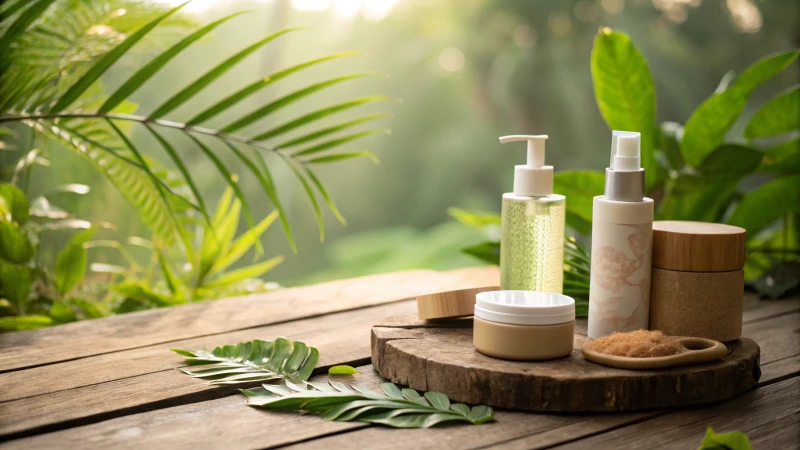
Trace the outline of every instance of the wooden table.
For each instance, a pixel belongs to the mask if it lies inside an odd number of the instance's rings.
[[[4,449],[33,448],[256,448],[297,447],[326,449],[345,448],[591,448],[659,448],[696,449],[709,425],[719,432],[738,430],[748,433],[755,449],[788,449],[800,445],[800,299],[765,301],[746,296],[744,334],[761,344],[762,377],[758,388],[722,404],[682,410],[662,410],[620,414],[550,415],[497,411],[495,423],[479,426],[455,426],[422,430],[398,430],[356,423],[326,422],[315,416],[259,410],[246,406],[236,386],[213,386],[178,372],[183,360],[169,348],[204,348],[258,338],[267,339],[284,336],[317,346],[322,354],[316,374],[327,374],[327,368],[338,363],[362,367],[357,381],[375,385],[380,381],[370,365],[370,327],[385,317],[416,312],[413,297],[419,293],[498,283],[498,272],[492,268],[474,268],[449,272],[413,271],[366,277],[245,297],[128,314],[45,329],[0,335],[0,440]]]

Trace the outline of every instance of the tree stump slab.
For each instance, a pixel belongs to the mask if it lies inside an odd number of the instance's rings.
[[[760,377],[759,347],[753,340],[746,338],[727,343],[728,351],[726,356],[714,362],[660,370],[638,371],[611,368],[592,363],[581,357],[580,348],[586,341],[586,320],[577,320],[573,353],[566,358],[542,362],[514,362],[488,357],[477,352],[472,345],[472,318],[438,322],[417,320],[416,315],[389,318],[371,329],[372,363],[382,377],[418,390],[442,392],[457,402],[526,411],[556,412],[626,411],[687,406],[725,400],[754,387]]]

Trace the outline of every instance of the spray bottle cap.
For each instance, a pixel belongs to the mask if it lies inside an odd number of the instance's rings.
[[[549,137],[546,135],[512,135],[498,138],[501,143],[505,143],[519,141],[527,141],[527,165],[515,165],[514,186],[514,194],[522,196],[526,196],[530,197],[551,195],[553,192],[553,166],[545,166],[545,140]]]
[[[634,172],[641,169],[640,158],[640,140],[641,136],[639,132],[621,131],[614,130],[612,133],[611,159],[609,168],[615,171],[626,172]]]

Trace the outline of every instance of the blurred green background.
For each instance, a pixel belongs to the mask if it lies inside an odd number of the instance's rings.
[[[559,170],[604,168],[608,160],[610,135],[595,105],[589,66],[593,37],[601,25],[627,32],[647,59],[654,77],[658,100],[657,120],[684,122],[697,105],[712,93],[727,70],[739,71],[763,55],[798,46],[800,5],[797,1],[711,0],[266,0],[195,0],[183,10],[191,19],[203,24],[235,11],[252,11],[220,27],[211,38],[185,52],[133,96],[140,114],[147,114],[172,94],[236,51],[271,32],[290,26],[307,28],[282,37],[244,61],[200,96],[171,115],[181,121],[257,78],[299,62],[345,50],[363,51],[361,56],[341,59],[295,74],[210,121],[209,127],[225,124],[260,105],[321,79],[325,75],[377,70],[389,76],[351,81],[307,98],[244,130],[246,135],[294,117],[312,108],[360,95],[380,93],[399,99],[397,103],[370,105],[366,109],[392,113],[384,125],[392,134],[374,136],[350,145],[348,150],[373,150],[382,162],[376,166],[367,159],[320,167],[318,173],[349,223],[344,228],[325,210],[326,240],[320,244],[315,220],[301,187],[287,170],[276,169],[274,174],[298,242],[299,252],[293,255],[279,227],[273,226],[263,238],[268,256],[285,254],[287,259],[266,277],[285,286],[409,268],[445,269],[480,264],[457,250],[483,238],[447,217],[448,206],[499,212],[501,194],[511,190],[513,166],[524,161],[522,146],[500,146],[496,137],[507,134],[549,134],[547,161]],[[85,183],[95,187],[90,195],[64,199],[63,206],[83,218],[114,223],[117,229],[99,231],[110,238],[150,234],[123,197],[83,160],[69,152],[53,152],[51,168],[36,167],[32,194],[65,183]],[[173,141],[211,204],[223,193],[225,182],[195,147],[177,139]],[[755,91],[739,124],[745,124],[754,111],[799,75],[796,64]],[[102,80],[107,91],[112,92],[143,62],[159,53],[157,49],[126,57]],[[225,158],[241,177],[240,183],[258,217],[266,216],[272,207],[257,184],[232,158]],[[137,126],[132,138],[153,156],[161,153],[148,133]],[[93,261],[114,260],[114,255],[93,254]],[[69,233],[52,243],[53,249],[61,248]],[[165,34],[165,47],[178,39]],[[740,137],[742,125],[732,128],[732,134]],[[366,111],[348,113],[354,118]]]

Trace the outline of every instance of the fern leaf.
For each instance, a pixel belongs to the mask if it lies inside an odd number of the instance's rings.
[[[211,381],[211,384],[233,384],[280,379],[299,382],[307,380],[311,375],[319,359],[319,353],[317,349],[299,341],[293,341],[280,337],[273,341],[256,340],[218,347],[212,350],[190,350],[172,349],[172,351],[186,357],[189,365],[214,364],[214,366],[197,369],[178,369],[191,376]]]
[[[445,422],[463,422],[471,424],[483,424],[493,420],[494,412],[491,407],[481,406],[469,407],[463,404],[452,404],[446,395],[434,392],[426,392],[423,396],[413,389],[400,389],[392,383],[384,383],[380,386],[387,394],[383,395],[362,385],[351,385],[352,390],[343,384],[331,381],[327,383],[313,382],[306,383],[311,389],[296,389],[288,390],[265,384],[261,387],[241,390],[247,397],[247,405],[268,409],[302,411],[320,415],[324,420],[345,422],[352,421],[379,424],[399,428],[427,428]]]

